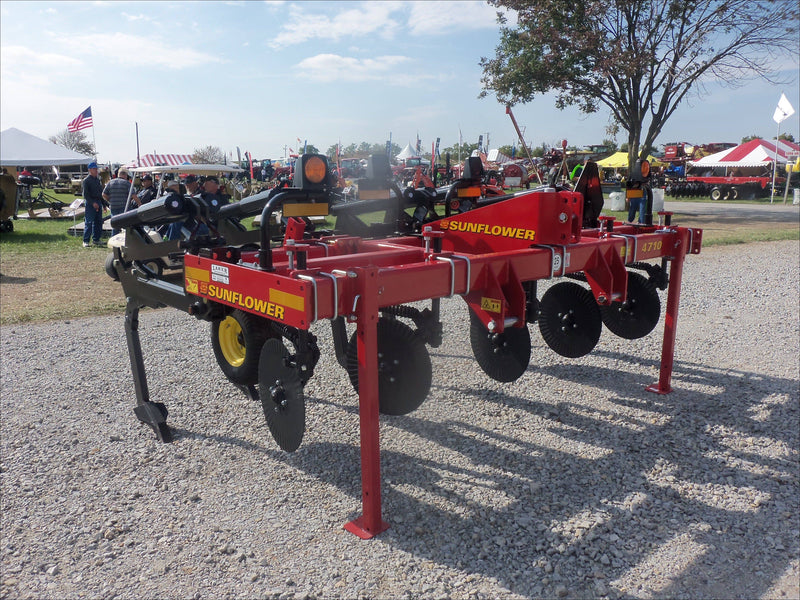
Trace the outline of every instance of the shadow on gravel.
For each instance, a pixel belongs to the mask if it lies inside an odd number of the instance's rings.
[[[0,283],[7,284],[25,284],[30,283],[36,281],[36,278],[26,277],[17,277],[0,274]]]
[[[578,377],[574,366],[559,365],[538,370],[553,378],[598,382],[609,407],[604,411],[590,410],[568,399],[545,404],[491,390],[450,386],[475,401],[476,409],[498,417],[496,430],[461,421],[431,422],[413,416],[382,418],[383,425],[408,431],[437,449],[431,456],[459,453],[467,457],[474,468],[456,468],[443,459],[410,460],[406,453],[382,451],[384,514],[392,527],[378,539],[428,560],[497,579],[500,584],[524,596],[552,595],[560,584],[575,596],[753,598],[763,595],[800,552],[797,537],[797,381],[677,361],[673,372],[674,393],[660,396],[642,390],[631,395],[630,377],[615,383],[608,370],[582,365]],[[310,443],[294,456],[265,450],[269,454],[333,485],[355,498],[360,496],[359,452],[354,446]],[[503,410],[528,412],[541,420],[539,432],[518,431]],[[760,438],[770,438],[786,448],[783,456],[762,456],[758,452]],[[559,439],[583,444],[592,460],[559,450]],[[481,500],[487,488],[506,497],[504,508],[487,508]],[[658,362],[607,352],[608,357],[656,366]],[[713,395],[690,391],[695,383],[718,389]],[[351,413],[357,408],[319,399]],[[475,544],[465,546],[455,540],[471,539]]]
[[[631,373],[616,381],[609,369],[583,365],[553,365],[536,371],[554,379],[596,382],[598,397],[606,400],[601,409],[590,409],[567,398],[536,401],[495,390],[454,385],[447,386],[468,398],[484,417],[470,421],[431,422],[415,416],[382,418],[382,425],[407,432],[425,443],[425,460],[412,459],[405,452],[382,450],[383,515],[392,527],[376,539],[408,552],[421,561],[430,560],[468,574],[476,572],[525,597],[553,596],[561,585],[570,597],[758,598],[781,577],[800,549],[797,537],[798,390],[796,381],[678,361],[674,365],[672,394],[654,395],[631,384]],[[306,441],[298,452],[289,455],[268,444],[255,444],[230,436],[201,436],[266,455],[336,487],[357,502],[361,496],[360,451],[356,445]],[[604,352],[605,357],[658,368],[658,362],[619,353]],[[357,405],[310,397],[307,402],[325,404],[356,416]],[[786,449],[781,457],[758,454],[762,439]],[[455,452],[469,459],[470,468],[453,466],[446,457]],[[484,501],[487,490],[505,500],[488,507]],[[711,394],[691,390],[699,384],[718,391]],[[568,451],[577,443],[582,445],[581,457]],[[199,434],[178,429],[175,437]]]

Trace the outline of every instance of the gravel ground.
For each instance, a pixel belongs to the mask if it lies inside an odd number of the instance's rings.
[[[248,400],[222,377],[210,349],[208,326],[172,309],[142,312],[140,328],[152,399],[166,402],[177,440],[163,445],[133,415],[134,396],[121,315],[0,329],[2,363],[1,444],[2,521],[0,598],[308,598],[321,597],[526,598],[530,597],[691,598],[798,597],[800,542],[798,465],[800,320],[800,250],[796,241],[710,248],[686,260],[672,394],[660,396],[643,390],[657,379],[663,321],[645,340],[625,341],[605,331],[593,354],[573,361],[548,351],[534,327],[531,367],[517,383],[501,384],[486,378],[471,357],[463,301],[444,300],[445,343],[431,352],[435,376],[428,402],[409,416],[381,418],[384,516],[392,528],[366,542],[341,529],[360,509],[357,396],[334,359],[327,323],[316,325],[323,357],[307,388],[307,431],[302,447],[292,455],[280,451],[267,430],[259,404]]]

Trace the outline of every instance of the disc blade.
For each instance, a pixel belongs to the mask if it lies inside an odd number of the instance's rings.
[[[569,282],[562,282],[551,286],[543,296],[540,303],[539,327],[543,338],[549,347],[561,356],[576,358],[588,354],[596,345],[599,340],[602,327],[602,322],[599,308],[591,292],[577,283]]]
[[[409,327],[400,321],[381,317],[377,325],[378,355],[379,410],[382,415],[405,415],[418,408],[427,397],[431,386],[432,376],[432,366],[429,354],[422,338]],[[354,389],[358,390],[358,363],[356,335],[354,332],[347,347],[347,371]]]
[[[483,371],[494,380],[502,382],[509,382],[517,380],[527,369],[530,361],[531,351],[531,342],[530,333],[527,327],[507,327],[503,333],[490,333],[474,312],[470,310],[470,343],[477,362]]]
[[[259,393],[264,415],[273,438],[284,451],[293,452],[301,445],[305,428],[305,405],[302,383],[296,368],[289,363],[290,355],[280,339],[267,339],[262,348],[259,361]]]
[[[603,322],[610,331],[620,337],[627,339],[637,339],[646,336],[654,329],[660,318],[661,304],[656,288],[651,281],[638,273],[628,272],[627,298],[625,302],[614,302],[608,306],[600,307]]]

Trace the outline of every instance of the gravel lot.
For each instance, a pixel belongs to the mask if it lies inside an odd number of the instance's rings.
[[[381,419],[384,516],[392,528],[368,542],[343,531],[342,524],[361,512],[357,400],[344,371],[335,363],[327,323],[316,325],[323,357],[306,389],[308,418],[305,442],[295,454],[282,453],[269,435],[260,407],[228,384],[215,364],[206,325],[172,309],[142,312],[140,326],[152,400],[166,402],[177,440],[163,445],[131,413],[135,399],[125,343],[122,315],[0,328],[1,372],[2,598],[306,598],[323,597],[526,598],[530,597],[689,598],[798,597],[799,518],[800,344],[800,249],[795,241],[711,248],[686,259],[672,394],[661,396],[643,390],[658,377],[663,320],[648,338],[630,342],[605,332],[593,354],[573,361],[549,352],[534,327],[532,365],[518,382],[503,385],[487,378],[472,359],[462,300],[444,300],[445,343],[432,351],[434,381],[429,400],[412,415]]]

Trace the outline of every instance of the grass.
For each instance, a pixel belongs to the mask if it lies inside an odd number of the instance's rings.
[[[29,322],[41,322],[124,312],[125,302],[120,286],[105,274],[104,262],[109,250],[104,248],[82,248],[82,238],[68,235],[67,231],[73,220],[42,219],[38,220],[18,219],[14,221],[14,232],[0,234],[0,325]],[[765,241],[800,240],[800,230],[795,219],[780,223],[745,220],[725,221],[719,219],[701,218],[676,212],[673,217],[673,222],[683,226],[699,227],[703,229],[703,247]],[[625,220],[628,214],[624,211],[604,211],[620,220]],[[73,195],[52,194],[67,205],[73,201]],[[246,221],[249,227],[252,217]]]

